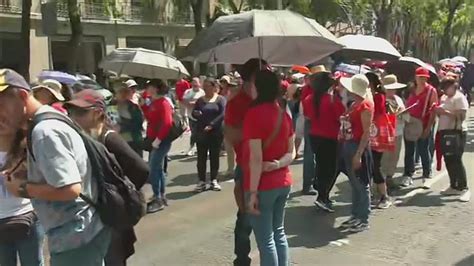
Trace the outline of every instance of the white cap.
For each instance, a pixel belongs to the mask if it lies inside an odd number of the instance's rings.
[[[126,81],[125,84],[127,87],[128,88],[135,87],[133,86],[138,86],[138,85],[135,80],[131,79],[130,79]]]

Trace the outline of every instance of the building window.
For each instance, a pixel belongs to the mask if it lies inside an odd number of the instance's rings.
[[[128,48],[143,48],[147,49],[160,51],[164,51],[164,41],[163,37],[127,37],[126,39],[126,43]]]

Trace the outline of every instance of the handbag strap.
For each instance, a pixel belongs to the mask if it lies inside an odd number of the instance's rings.
[[[275,139],[279,132],[282,125],[284,113],[284,110],[281,108],[279,108],[279,112],[277,121],[276,125],[271,134],[264,142],[263,145],[263,149],[267,148],[273,141]]]
[[[428,105],[429,104],[432,93],[433,88],[429,87],[429,91],[426,99],[425,102],[422,114],[422,118],[424,118],[425,117]]]

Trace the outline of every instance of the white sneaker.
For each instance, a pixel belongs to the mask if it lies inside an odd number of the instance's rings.
[[[210,187],[211,190],[216,191],[221,191],[222,189],[220,185],[218,184],[217,180],[212,180]]]
[[[449,187],[439,193],[442,195],[449,196],[457,195],[460,195],[462,192],[458,190],[451,187]]]
[[[187,157],[188,155],[190,157],[195,155],[194,151],[192,150],[194,149],[190,149],[187,153]]]
[[[206,190],[206,183],[201,181],[199,181],[194,190],[195,192],[200,193]]]
[[[431,187],[431,181],[430,183],[429,179],[427,179],[423,178],[422,183],[422,188],[426,189],[430,189]]]
[[[470,190],[467,189],[461,192],[462,194],[460,195],[459,200],[462,202],[469,202],[470,200],[471,194]]]

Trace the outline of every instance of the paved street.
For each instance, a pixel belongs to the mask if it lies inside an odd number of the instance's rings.
[[[295,183],[286,211],[286,230],[290,247],[291,260],[294,265],[450,265],[463,266],[474,265],[474,201],[467,203],[458,202],[457,198],[440,196],[439,191],[448,186],[448,178],[444,172],[435,172],[432,189],[426,190],[415,187],[422,184],[417,179],[414,187],[398,192],[400,199],[398,205],[387,210],[375,210],[371,218],[371,227],[369,231],[349,236],[342,234],[335,228],[348,217],[350,206],[350,189],[347,178],[341,174],[333,192],[333,197],[337,202],[335,214],[328,214],[317,211],[313,204],[314,198],[300,195],[302,176],[302,161],[297,161],[292,167]],[[172,150],[173,159],[169,166],[168,195],[171,206],[162,212],[146,216],[137,228],[138,240],[136,247],[136,253],[129,261],[131,266],[166,265],[231,265],[233,258],[233,232],[236,210],[232,193],[233,185],[231,181],[223,183],[223,191],[194,194],[192,191],[197,180],[195,158],[186,158],[178,154],[187,148],[185,140],[181,140]],[[471,116],[469,141],[464,159],[466,164],[470,185],[474,185],[472,174],[474,170],[474,117]],[[258,266],[258,250],[253,242],[252,253],[254,264]],[[221,159],[221,171],[226,169],[225,157]]]

